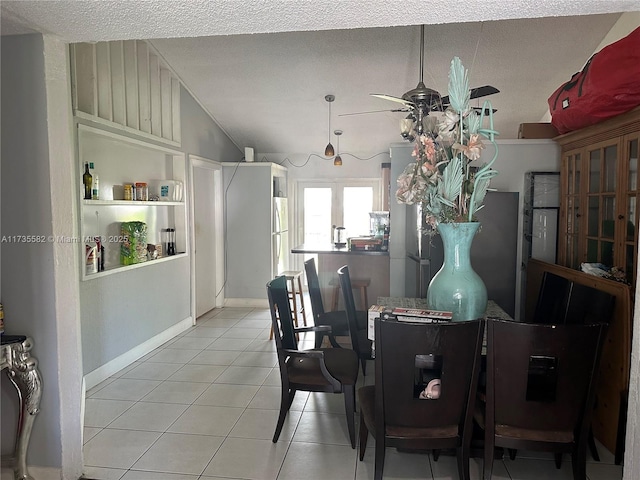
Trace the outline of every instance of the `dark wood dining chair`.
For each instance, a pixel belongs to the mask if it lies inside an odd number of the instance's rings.
[[[331,326],[312,326],[295,328],[293,323],[286,283],[286,277],[280,276],[267,283],[267,290],[281,379],[281,399],[279,416],[272,442],[277,443],[287,414],[297,391],[340,393],[344,395],[347,426],[352,448],[355,448],[355,429],[354,422],[355,400],[355,388],[359,367],[357,354],[351,349],[334,348],[306,350],[299,350],[297,339],[297,333],[322,331],[330,333]]]
[[[611,294],[595,288],[573,282],[572,285],[566,312],[565,323],[569,324],[598,323],[610,323],[614,311],[615,297]]]
[[[366,362],[373,359],[372,354],[372,341],[368,339],[368,329],[358,325],[358,319],[348,266],[346,264],[337,271],[344,302],[352,348],[357,354],[362,366],[363,375],[366,375]]]
[[[549,272],[545,272],[543,278],[533,318],[533,323],[550,324],[574,324],[609,323],[614,312],[615,297],[607,292],[571,281],[566,278]],[[588,446],[592,456],[596,461],[600,460],[592,429],[590,429],[588,436]],[[515,449],[509,449],[509,455],[512,460],[516,457]],[[556,455],[557,466],[561,464],[561,455]],[[594,409],[599,403],[596,397]]]
[[[485,411],[476,410],[476,419],[485,432],[485,452],[483,479],[491,479],[495,447],[553,452],[556,456],[556,466],[560,469],[561,454],[571,453],[574,480],[586,480],[586,451],[595,393],[595,383],[602,348],[607,328],[606,324],[562,325],[530,324],[489,319],[487,323],[487,378]]]
[[[533,316],[533,323],[540,324],[563,324],[566,316],[567,307],[571,290],[571,281],[561,276],[546,271],[543,276]]]
[[[385,450],[387,446],[409,450],[456,449],[459,476],[461,480],[469,480],[469,454],[472,435],[472,418],[479,372],[484,320],[431,324],[415,324],[377,319],[375,323],[376,352],[375,365],[375,385],[361,387],[358,391],[360,406],[359,459],[363,460],[369,431],[375,439],[375,480],[382,480],[385,456]]]
[[[327,325],[331,327],[331,332],[321,331],[317,332],[315,336],[315,348],[321,348],[325,334],[333,347],[342,348],[335,337],[350,337],[347,315],[345,311],[337,311],[325,312],[319,281],[314,259],[312,258],[304,262],[305,269],[314,322],[315,325]],[[362,311],[357,311],[356,314],[358,329],[366,331],[368,314]]]
[[[315,348],[320,348],[326,334],[332,346],[340,348],[335,336],[348,336],[348,324],[345,311],[339,311],[325,312],[320,286],[314,259],[313,258],[304,262],[310,300],[315,325],[326,325],[330,326],[330,334],[321,330],[315,334]]]
[[[613,313],[615,297],[607,292],[591,287],[573,282],[561,276],[545,271],[543,278],[533,318],[533,323],[542,324],[575,324],[609,322]]]

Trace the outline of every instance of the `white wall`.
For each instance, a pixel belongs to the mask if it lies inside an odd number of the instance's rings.
[[[243,153],[229,138],[226,134],[211,118],[185,88],[181,87],[180,101],[181,115],[181,151],[217,161],[241,161]]]
[[[27,35],[2,38],[2,235],[77,235],[72,187],[73,158],[70,140],[71,127],[67,49],[62,42],[39,35]],[[47,241],[38,245],[18,243],[4,244],[2,251],[2,300],[5,306],[6,333],[30,335],[34,341],[33,356],[38,359],[43,382],[41,410],[35,420],[27,461],[37,478],[77,478],[81,472],[81,365],[79,351],[78,279],[75,247]],[[17,403],[11,387],[2,387],[2,452],[12,451]]]
[[[289,191],[292,191],[292,182],[299,180],[345,178],[381,178],[381,164],[390,162],[389,152],[385,151],[372,158],[358,157],[346,153],[340,153],[344,164],[338,167],[333,165],[333,157],[328,158],[318,154],[303,155],[299,154],[289,155],[255,153],[256,161],[269,161],[282,165],[288,169]]]
[[[47,36],[25,35],[2,37],[2,124],[1,231],[3,235],[60,235],[68,237],[78,236],[75,188],[75,163],[72,141],[72,120],[70,106],[67,45]],[[44,386],[40,413],[36,417],[27,460],[32,475],[39,480],[60,479],[76,479],[82,474],[82,368],[79,318],[79,271],[77,247],[72,244],[45,243],[37,246],[5,243],[2,247],[1,299],[4,305],[7,334],[24,334],[34,338],[33,356],[38,359]],[[242,153],[194,101],[187,99],[182,110],[183,148],[184,152],[197,152],[210,158],[241,159]],[[13,452],[18,403],[14,388],[2,375],[2,454]]]
[[[80,283],[82,320],[82,340],[84,373],[89,375],[88,388],[132,360],[148,352],[136,347],[149,342],[145,348],[152,348],[164,338],[162,334],[191,316],[190,261],[187,257],[172,261],[148,266]],[[201,155],[215,159],[239,159],[243,154],[195,100],[185,88],[181,87],[181,150],[187,153]],[[135,162],[137,157],[127,158],[133,153],[126,149],[116,152],[122,162]]]
[[[636,301],[634,311],[634,323],[631,354],[630,382],[628,402],[628,415],[624,461],[623,480],[636,480],[640,474],[640,330],[637,319],[640,317],[640,302]],[[636,285],[635,298],[638,299],[640,294],[640,282]],[[637,274],[640,274],[640,267]]]

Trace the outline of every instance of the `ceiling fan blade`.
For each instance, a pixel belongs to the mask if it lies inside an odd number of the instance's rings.
[[[338,116],[340,117],[358,115],[387,112],[408,112],[411,110],[407,109],[387,109],[385,110],[369,111],[339,114]]]
[[[480,86],[482,87],[472,88],[471,91],[470,98],[473,99],[495,94],[501,92],[496,88],[490,85]]]
[[[384,94],[369,94],[372,96],[379,98],[404,104],[405,105],[410,107],[414,107],[413,103],[404,99]]]
[[[483,110],[482,107],[472,107],[477,113],[482,114]],[[489,115],[490,111],[488,108],[485,108],[484,111],[484,115]],[[491,109],[491,113],[496,113],[497,111],[497,109]]]
[[[470,99],[473,99],[495,94],[500,92],[496,87],[488,85],[470,89]],[[445,108],[450,105],[449,96],[443,96],[442,99],[442,103]]]

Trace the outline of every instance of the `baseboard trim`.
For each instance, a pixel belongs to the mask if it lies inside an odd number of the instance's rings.
[[[192,317],[190,316],[125,353],[117,357],[84,376],[85,391],[92,388],[127,366],[155,349],[180,333],[192,327],[193,323]]]
[[[224,302],[224,307],[240,307],[263,308],[269,308],[268,299],[243,298],[226,298]]]

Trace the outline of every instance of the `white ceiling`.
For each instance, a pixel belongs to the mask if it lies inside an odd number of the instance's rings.
[[[69,42],[127,39],[152,39],[152,44],[221,127],[240,148],[251,146],[259,153],[322,153],[328,139],[328,108],[323,96],[330,93],[337,97],[332,106],[331,130],[341,129],[340,152],[370,155],[388,150],[389,143],[402,141],[397,124],[404,114],[387,112],[350,116],[340,114],[397,108],[396,104],[369,96],[371,92],[400,96],[417,85],[419,74],[419,23],[425,23],[425,85],[446,94],[449,61],[457,55],[469,70],[471,86],[493,85],[502,92],[488,98],[496,109],[495,125],[503,138],[516,138],[519,123],[540,121],[547,112],[547,97],[585,63],[620,17],[620,12],[640,10],[636,0],[579,0],[497,1],[405,0],[397,3],[386,0],[273,0],[256,2],[234,0],[148,1],[105,0],[97,2],[61,1],[2,1],[2,35],[32,32],[52,33]]]

